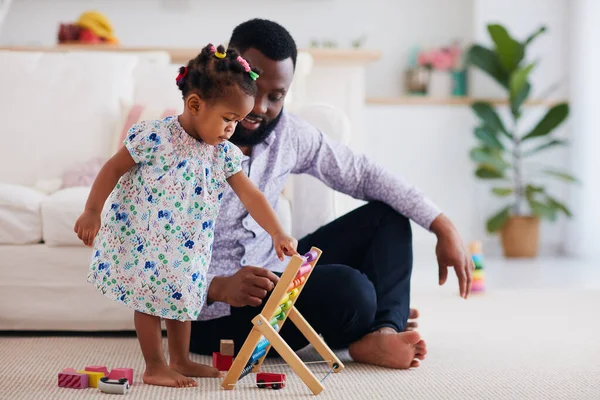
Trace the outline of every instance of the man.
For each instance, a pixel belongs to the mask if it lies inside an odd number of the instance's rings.
[[[355,361],[393,368],[417,367],[426,354],[426,344],[414,330],[417,311],[409,309],[412,254],[410,219],[436,234],[438,239],[436,251],[439,265],[439,284],[445,283],[448,267],[453,266],[458,277],[461,297],[467,298],[471,284],[472,262],[454,225],[414,187],[402,182],[362,155],[353,154],[347,147],[333,141],[303,120],[288,114],[283,109],[284,99],[292,81],[297,52],[294,40],[282,26],[267,20],[254,19],[235,27],[229,44],[261,72],[254,109],[237,127],[231,141],[239,146],[244,154],[243,169],[265,194],[274,208],[289,174],[309,173],[334,189],[370,202],[299,240],[298,252],[303,255],[313,245],[323,250],[323,254],[296,304],[297,308],[332,348],[347,348]],[[221,213],[215,227],[214,250],[208,278],[208,299],[200,319],[192,324],[191,352],[206,354],[217,351],[220,339],[233,339],[239,349],[252,327],[251,320],[257,315],[285,266],[276,258],[270,238],[247,213],[232,191],[227,191],[223,199]],[[282,336],[293,349],[303,348],[308,343],[292,324],[285,324],[281,331]]]

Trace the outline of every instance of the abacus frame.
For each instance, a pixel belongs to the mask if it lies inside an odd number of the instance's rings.
[[[312,267],[305,277],[305,281],[298,287],[298,294],[292,299],[292,306],[285,313],[284,318],[277,323],[279,329],[275,330],[270,322],[275,311],[288,291],[288,289],[296,277],[299,270],[305,262],[304,258],[294,254],[287,267],[262,310],[252,321],[253,327],[222,382],[221,386],[227,390],[233,390],[262,336],[266,338],[269,342],[265,355],[255,363],[252,372],[258,372],[271,347],[275,349],[284,360],[296,373],[315,396],[322,392],[324,388],[320,382],[278,333],[288,317],[311,344],[323,359],[331,368],[333,372],[338,373],[345,367],[333,352],[298,311],[295,307],[295,303],[300,296],[303,288],[310,276],[322,253],[320,249],[312,246],[311,251],[316,252],[317,257],[310,263]]]

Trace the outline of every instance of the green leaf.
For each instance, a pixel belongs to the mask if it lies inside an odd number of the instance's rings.
[[[512,96],[510,99],[511,112],[514,118],[516,119],[520,118],[521,114],[520,109],[522,104],[528,97],[531,89],[531,85],[527,82],[522,89],[514,98]]]
[[[484,125],[476,128],[475,131],[475,136],[487,147],[500,150],[504,149],[503,145],[497,137],[495,133]]]
[[[498,196],[503,197],[507,196],[515,192],[513,188],[492,188],[492,193]]]
[[[525,157],[533,155],[541,151],[552,147],[566,145],[568,144],[568,141],[564,140],[554,139],[550,141],[536,147],[530,150],[523,153],[522,154],[523,157]]]
[[[503,160],[501,156],[501,152],[496,150],[484,148],[475,148],[470,151],[470,158],[474,161],[478,163],[485,164],[493,169],[501,171],[511,166]]]
[[[536,37],[543,33],[547,31],[547,29],[545,26],[541,26],[540,28],[528,37],[524,43],[524,46],[526,46],[530,44]]]
[[[484,121],[485,125],[491,129],[496,132],[500,131],[512,139],[512,135],[508,133],[503,124],[500,118],[490,103],[486,102],[475,102],[470,106],[480,119]]]
[[[512,38],[503,26],[496,24],[488,25],[488,31],[496,47],[496,51],[505,70],[510,73],[516,69],[523,58],[525,53],[523,45]]]
[[[487,74],[505,88],[509,88],[509,74],[504,69],[498,56],[494,51],[479,45],[473,45],[468,51],[466,55],[466,62],[478,68]]]
[[[523,140],[531,139],[531,138],[543,136],[548,134],[558,126],[565,120],[568,115],[569,111],[569,106],[566,102],[553,106],[542,119],[530,133],[523,137],[522,141]]]
[[[541,218],[545,218],[555,222],[556,218],[556,212],[554,208],[547,205],[543,203],[533,200],[528,200],[529,204],[534,215],[535,215]]]
[[[557,171],[551,170],[545,170],[542,172],[548,175],[556,177],[565,181],[568,183],[577,183],[578,181],[576,178],[571,175]]]
[[[571,217],[572,215],[571,211],[562,203],[550,196],[547,196],[548,204],[551,207],[564,213],[567,217]]]
[[[502,172],[495,169],[487,165],[483,164],[484,165],[479,165],[475,172],[475,175],[480,178],[485,179],[502,179],[504,178],[504,174]]]
[[[529,183],[526,187],[525,192],[526,199],[529,201],[533,200],[536,193],[544,193],[546,189],[542,186],[537,186],[530,184]]]
[[[499,231],[505,224],[509,218],[511,206],[507,206],[489,219],[486,224],[487,231],[491,233]]]
[[[521,92],[522,93],[525,89],[528,82],[528,77],[530,73],[536,65],[536,62],[530,64],[525,67],[519,69],[512,73],[510,77],[510,98],[511,104],[515,102]]]

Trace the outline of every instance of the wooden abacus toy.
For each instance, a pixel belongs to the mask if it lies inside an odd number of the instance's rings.
[[[330,372],[339,372],[345,367],[294,306],[311,274],[322,252],[317,248],[313,247],[305,256],[293,256],[261,312],[252,321],[254,326],[236,357],[222,383],[222,387],[227,390],[234,389],[236,382],[252,372],[258,372],[267,354],[272,346],[315,395],[319,394],[323,389],[321,382],[329,375],[328,373],[320,382],[278,333],[288,317],[313,346],[323,359],[331,368]]]
[[[485,284],[483,264],[483,257],[482,246],[481,242],[477,241],[470,242],[469,248],[475,268],[473,272],[473,278],[471,288],[472,293],[481,293],[485,291]]]

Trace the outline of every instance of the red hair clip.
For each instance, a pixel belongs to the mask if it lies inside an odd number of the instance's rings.
[[[179,85],[182,79],[183,80],[187,75],[188,71],[188,67],[187,66],[183,68],[183,72],[180,72],[176,78],[176,83]]]

